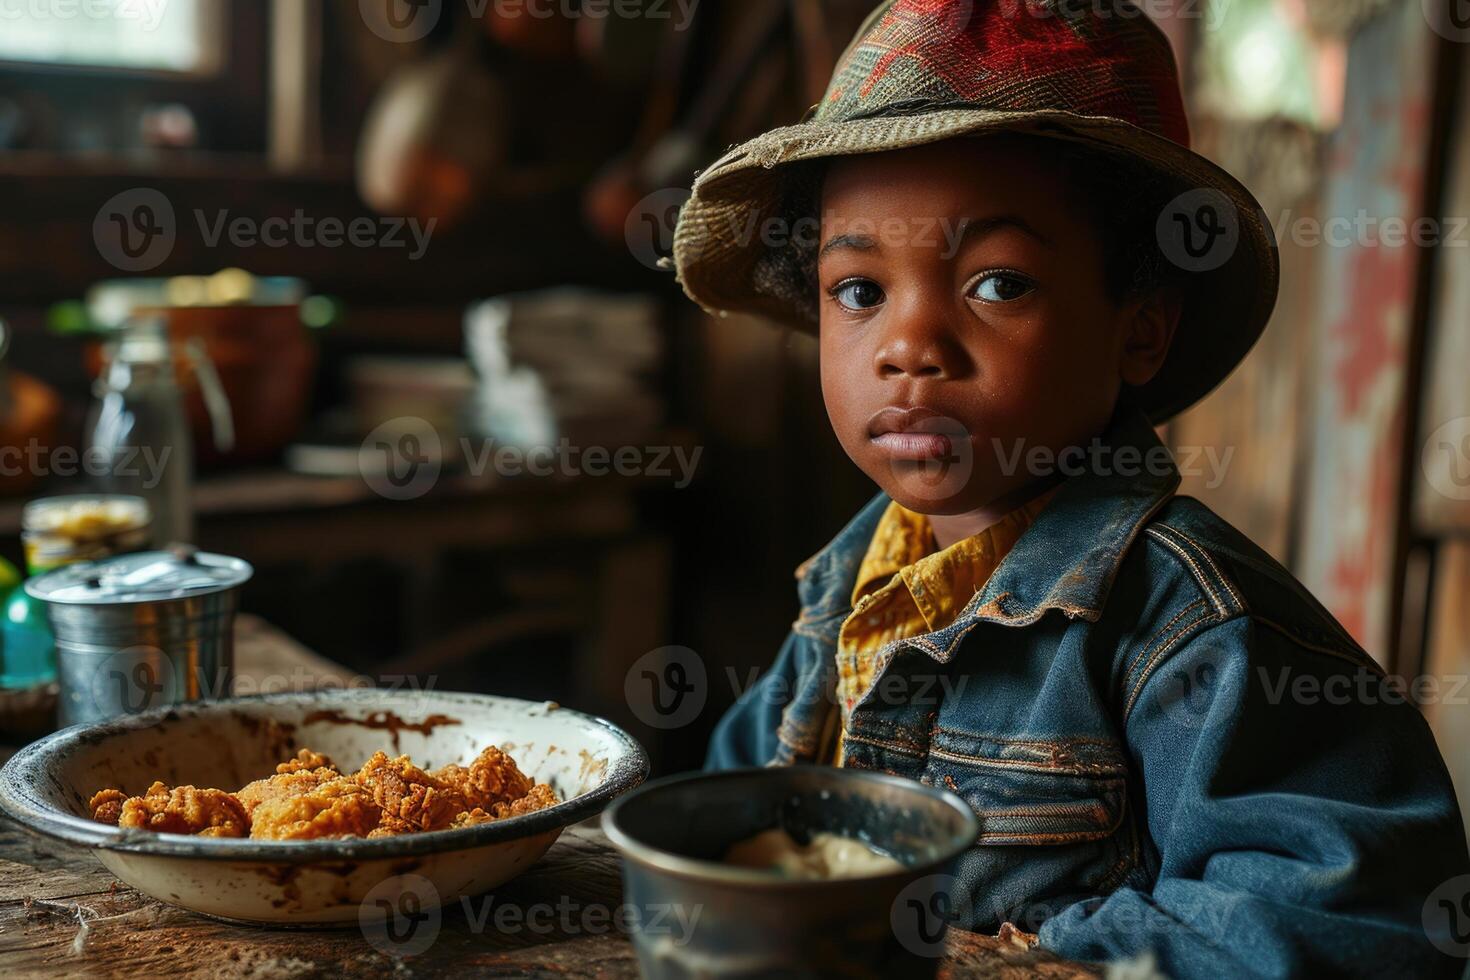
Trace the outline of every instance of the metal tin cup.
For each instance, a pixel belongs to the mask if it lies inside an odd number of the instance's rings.
[[[965,800],[947,791],[881,773],[823,766],[796,766],[678,775],[650,783],[615,802],[601,817],[604,831],[623,856],[624,906],[643,977],[649,980],[840,976],[932,980],[942,957],[950,924],[971,925],[968,892],[950,873],[955,858],[975,843],[981,825]],[[859,877],[807,880],[723,863],[729,846],[777,826],[801,841],[820,831],[860,840],[898,860],[903,868]]]
[[[146,552],[66,567],[26,582],[26,593],[47,603],[55,639],[60,690],[59,716],[62,726],[93,722],[169,704],[228,697],[233,677],[233,626],[240,586],[250,579],[254,570],[244,560],[181,549],[167,552]]]

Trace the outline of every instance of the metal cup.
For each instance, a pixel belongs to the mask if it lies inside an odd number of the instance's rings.
[[[27,583],[28,593],[47,602],[55,640],[61,696],[59,711],[62,726],[93,722],[169,704],[229,697],[233,676],[233,627],[240,586],[253,573],[248,564],[237,559],[201,554],[154,552],[65,568]]]

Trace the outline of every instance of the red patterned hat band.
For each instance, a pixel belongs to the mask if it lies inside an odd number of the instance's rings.
[[[959,107],[1014,111],[1058,110],[1121,120],[1187,147],[1191,143],[1176,66],[1167,38],[1131,0],[894,0],[878,10],[840,61],[828,90],[813,119],[838,121]]]

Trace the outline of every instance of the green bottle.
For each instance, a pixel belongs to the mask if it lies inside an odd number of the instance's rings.
[[[0,638],[0,689],[27,689],[52,682],[57,678],[53,652],[54,642],[44,604],[30,598],[21,586],[21,575],[11,564],[0,558]]]

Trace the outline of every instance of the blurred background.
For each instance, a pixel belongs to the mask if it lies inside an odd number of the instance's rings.
[[[799,117],[816,99],[870,0],[25,0],[0,7],[0,317],[7,326],[0,382],[0,465],[0,554],[23,570],[27,501],[114,486],[89,468],[86,450],[166,444],[194,458],[189,486],[151,488],[155,522],[256,566],[243,608],[315,652],[362,675],[435,677],[436,686],[554,699],[628,724],[665,771],[698,764],[709,726],[776,649],[796,612],[792,569],[832,536],[873,491],[831,439],[817,389],[814,343],[770,327],[705,317],[659,265],[693,173],[731,143]],[[1168,33],[1182,65],[1197,145],[1249,184],[1275,225],[1286,275],[1276,318],[1249,360],[1208,401],[1167,427],[1186,485],[1295,571],[1388,670],[1446,681],[1424,704],[1464,791],[1470,785],[1470,384],[1470,104],[1470,10],[1459,0],[1159,0],[1141,5]],[[690,724],[660,725],[630,694],[645,669],[676,661],[703,669],[707,696]],[[567,446],[547,475],[459,448]],[[178,391],[152,405],[147,371],[162,371]],[[396,453],[429,469],[417,483],[392,467]]]

